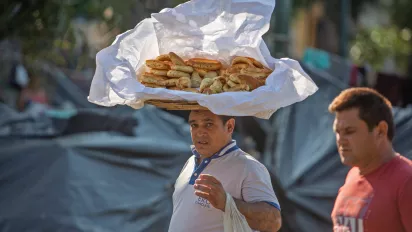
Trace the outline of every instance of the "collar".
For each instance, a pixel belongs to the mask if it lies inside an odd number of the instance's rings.
[[[212,156],[211,155],[210,159],[213,159],[221,157],[228,154],[233,151],[239,149],[239,148],[237,145],[235,140],[233,140],[230,142],[221,149],[216,153]],[[194,145],[191,145],[191,149],[193,154],[196,158],[200,158],[200,153],[198,153]]]

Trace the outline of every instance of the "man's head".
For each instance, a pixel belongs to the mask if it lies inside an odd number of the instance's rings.
[[[231,141],[235,125],[235,118],[228,116],[222,116],[216,115],[211,112],[207,110],[203,110],[199,111],[191,111],[189,118],[189,124],[191,128],[191,135],[194,146],[195,145],[196,149],[202,156],[209,157],[213,155]]]
[[[385,146],[390,145],[394,135],[394,128],[393,117],[391,109],[391,103],[383,96],[376,91],[368,88],[351,88],[343,91],[339,96],[337,96],[329,106],[329,112],[336,114],[333,128],[336,135],[336,142],[341,159],[344,164],[351,166],[363,166],[373,159],[377,156],[381,155],[381,152]]]

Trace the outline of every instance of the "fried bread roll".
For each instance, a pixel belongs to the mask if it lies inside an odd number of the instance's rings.
[[[168,70],[160,70],[156,69],[152,69],[151,68],[150,73],[152,73],[159,76],[167,76],[167,74]]]
[[[248,64],[244,63],[238,63],[233,65],[232,66],[232,67],[238,69],[242,69],[250,67],[253,67]]]
[[[231,88],[227,89],[226,93],[227,92],[231,92],[244,91],[248,91],[250,90],[248,85],[244,84],[239,84]]]
[[[202,79],[199,74],[199,73],[195,71],[195,72],[192,73],[191,79],[191,83],[193,88],[199,88],[202,81]]]
[[[183,59],[175,53],[174,52],[170,52],[169,55],[169,57],[172,63],[176,65],[180,65],[184,66],[186,65]]]
[[[142,83],[145,87],[156,88],[167,88],[165,86],[153,84],[151,83],[146,83],[142,82]]]
[[[203,90],[206,88],[210,87],[210,85],[212,85],[214,81],[214,80],[210,78],[206,78],[202,80],[200,87],[200,92],[204,93],[203,92]]]
[[[180,77],[177,82],[176,85],[178,88],[182,89],[191,88],[191,81],[189,77]]]
[[[190,74],[185,72],[173,70],[169,70],[167,74],[168,77],[173,78],[188,77],[189,79],[190,75]]]
[[[168,54],[164,54],[162,55],[158,55],[160,56],[156,57],[156,60],[163,61],[171,61],[171,60]]]
[[[251,76],[242,74],[234,74],[230,75],[229,79],[233,82],[241,84],[245,84],[249,86],[249,90],[253,90],[261,86],[261,84],[258,80]]]
[[[264,68],[263,64],[258,61],[255,59],[251,57],[245,57],[248,59],[251,61],[252,61],[253,65],[258,68]]]
[[[193,67],[195,68],[209,70],[209,71],[213,71],[218,70],[222,68],[222,65],[220,61],[200,58],[193,58],[188,60],[188,64]]]
[[[231,87],[227,84],[226,83],[223,87],[223,91],[225,92],[229,92],[228,91]]]
[[[180,79],[167,79],[169,80],[165,80],[161,83],[165,84],[163,85],[167,87],[172,87],[177,86],[178,80]]]
[[[223,85],[221,81],[220,80],[216,80],[212,83],[213,84],[209,86],[209,88],[211,92],[211,94],[215,94],[223,92]]]
[[[240,69],[244,71],[244,72],[259,73],[267,73],[269,74],[273,71],[269,69],[260,68],[252,67],[248,67],[246,68]]]
[[[200,91],[195,88],[184,88],[186,89],[182,89],[182,91],[191,92],[196,93],[200,93],[198,92]]]
[[[237,64],[246,64],[253,67],[253,61],[252,61],[249,59],[245,57],[237,56],[239,57],[235,57],[232,61],[231,65],[233,66]]]
[[[245,69],[243,69],[239,72],[242,74],[243,74],[254,77],[255,78],[266,78],[269,74],[270,73],[256,72],[247,72],[243,70]]]
[[[203,77],[206,78],[213,78],[217,76],[218,76],[217,72],[213,71],[211,71],[207,72],[207,74]]]
[[[146,66],[147,66],[154,69],[166,70],[170,69],[170,66],[163,62],[158,60],[146,60]]]
[[[180,71],[188,73],[192,73],[194,71],[193,67],[185,65],[172,65],[171,68],[173,70]]]
[[[143,73],[140,78],[140,82],[145,83],[153,84],[158,85],[164,85],[163,81],[167,80],[167,78],[165,77],[160,76],[150,73]]]
[[[200,76],[204,78],[207,73],[208,73],[208,71],[203,69],[199,69],[195,68],[194,70],[199,73]]]

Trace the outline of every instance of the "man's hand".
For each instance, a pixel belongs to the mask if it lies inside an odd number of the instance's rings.
[[[224,212],[226,203],[226,193],[221,183],[214,177],[210,175],[206,174],[201,174],[197,180],[196,179],[194,187],[196,191],[195,192],[196,195],[205,199],[209,201],[212,205],[214,207]]]

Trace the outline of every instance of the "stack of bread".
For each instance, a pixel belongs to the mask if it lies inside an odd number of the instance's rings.
[[[216,60],[200,58],[193,58],[185,61],[174,52],[167,54],[163,54],[152,60],[146,60],[146,66],[151,70],[148,72],[144,72],[138,79],[141,83],[147,87],[156,88],[165,88],[175,90],[187,91],[206,94],[216,94],[224,92],[247,91],[251,91],[265,84],[266,79],[273,71],[263,65],[258,61],[250,57],[245,57],[239,56],[234,58],[229,67],[223,67],[222,63]]]

